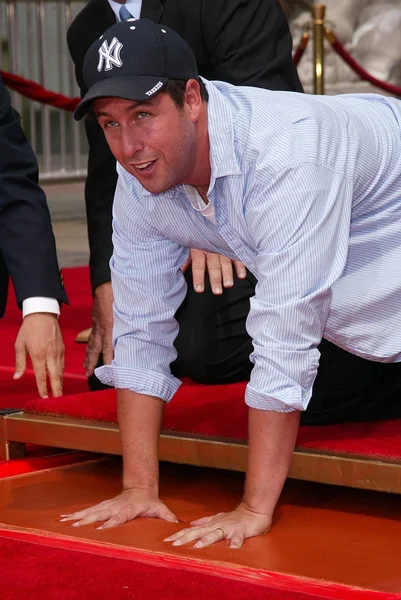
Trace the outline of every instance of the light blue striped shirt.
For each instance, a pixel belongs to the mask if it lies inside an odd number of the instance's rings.
[[[114,334],[115,356],[112,364],[95,371],[103,383],[170,400],[181,383],[171,375],[169,365],[177,357],[173,345],[178,326],[173,316],[187,293],[181,269],[191,246],[241,260],[258,280],[246,326],[254,344],[252,375],[245,394],[248,406],[284,412],[307,408],[319,361],[318,345],[323,336],[335,344],[367,359],[386,362],[401,361],[401,101],[376,95],[356,95],[321,97],[206,82],[209,93],[208,118],[212,175],[207,197],[215,208],[216,226],[193,208],[182,185],[156,196],[149,193],[120,166],[114,206],[113,233],[114,253],[111,262],[115,317]]]

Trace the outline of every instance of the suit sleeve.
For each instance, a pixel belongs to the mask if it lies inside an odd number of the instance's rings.
[[[112,206],[117,180],[116,161],[109,148],[102,130],[93,116],[89,115],[85,120],[85,128],[89,146],[87,178],[85,188],[85,198],[90,256],[89,264],[92,292],[100,285],[111,280],[110,268],[109,263],[113,251],[112,238]],[[78,48],[76,40],[82,45],[82,38],[78,37],[70,30],[67,37],[70,53],[75,66],[76,79],[81,92],[82,97],[87,91],[83,81],[82,70],[86,48]]]
[[[89,263],[92,292],[103,283],[111,281],[109,262],[113,252],[112,235],[112,208],[117,180],[116,161],[107,144],[103,132],[95,119],[89,115],[84,122],[89,145],[88,166],[88,172],[85,187],[85,201],[87,218],[88,236],[90,248],[90,259]]]
[[[45,196],[38,183],[38,168],[34,153],[22,130],[18,113],[11,107],[9,95],[0,77],[0,247],[3,260],[13,282],[18,304],[29,297],[39,296],[54,298],[61,302],[68,302],[61,280],[57,260],[55,241]]]
[[[303,91],[292,57],[292,39],[285,14],[278,0],[202,0],[202,31],[207,53],[212,63],[213,78],[237,85],[247,85],[275,90]]]

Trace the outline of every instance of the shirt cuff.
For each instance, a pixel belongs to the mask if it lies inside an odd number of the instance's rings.
[[[270,396],[260,392],[248,384],[246,388],[245,397],[245,401],[248,406],[252,408],[283,413],[292,412],[296,410],[303,411],[306,409],[311,396],[311,390],[306,396],[299,390],[292,390],[281,399],[279,397],[279,391],[276,397]]]
[[[22,303],[22,309],[23,317],[33,313],[52,313],[60,316],[60,310],[59,303],[56,299],[45,297],[32,297],[25,299]]]
[[[100,367],[95,370],[95,374],[102,383],[119,389],[128,389],[137,393],[152,396],[158,397],[166,402],[170,401],[181,385],[181,381],[172,375],[168,377],[162,374],[151,371],[146,371],[139,369],[124,367],[117,367],[112,364]]]

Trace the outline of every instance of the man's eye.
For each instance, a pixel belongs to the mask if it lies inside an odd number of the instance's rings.
[[[117,126],[117,123],[114,121],[106,121],[103,125],[104,128],[106,129],[113,128]]]
[[[138,113],[137,112],[137,117],[138,119],[142,119],[150,115],[148,114],[150,113],[144,112],[146,111],[142,111]]]

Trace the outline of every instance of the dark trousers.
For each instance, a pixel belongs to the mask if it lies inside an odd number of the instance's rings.
[[[199,383],[212,384],[221,384],[248,380],[253,366],[248,358],[253,350],[252,342],[246,331],[245,323],[249,310],[249,300],[254,294],[256,280],[248,271],[246,280],[236,280],[233,288],[224,290],[221,296],[213,295],[207,280],[204,293],[198,295],[192,287],[192,271],[187,271],[188,294],[176,315],[180,328],[175,344],[179,356],[171,365],[172,373],[178,378],[187,377]],[[321,358],[311,400],[307,409],[300,417],[303,424],[325,424],[346,421],[374,420],[401,417],[401,363],[380,363],[366,360],[351,354],[323,339],[319,347]],[[90,389],[101,389],[105,387],[95,378],[90,379]]]

